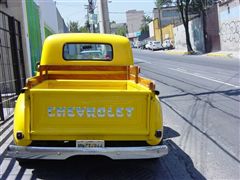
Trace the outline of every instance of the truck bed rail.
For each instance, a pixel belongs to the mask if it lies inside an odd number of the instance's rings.
[[[152,81],[146,78],[139,76],[140,70],[139,66],[84,66],[56,65],[41,65],[38,69],[38,75],[28,79],[27,82],[27,88],[30,89],[45,80],[67,79],[82,80],[132,80],[136,83],[138,83],[148,88],[152,91],[156,90],[155,89],[155,83]],[[74,72],[76,73],[69,73],[69,71],[72,72],[76,71]]]

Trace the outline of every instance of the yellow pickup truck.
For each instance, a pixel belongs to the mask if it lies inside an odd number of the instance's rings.
[[[148,79],[139,76],[139,67],[133,65],[133,57],[131,47],[128,39],[122,36],[101,34],[93,34],[69,33],[67,34],[58,34],[50,36],[44,42],[40,64],[36,76],[29,78],[25,87],[22,91],[17,100],[14,116],[14,144],[10,145],[8,149],[8,155],[16,158],[20,160],[27,159],[66,159],[73,156],[84,155],[97,155],[106,156],[112,159],[141,159],[158,158],[168,153],[168,147],[162,144],[163,132],[163,126],[161,108],[154,82]]]

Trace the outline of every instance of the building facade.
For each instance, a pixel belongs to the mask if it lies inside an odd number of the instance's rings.
[[[128,37],[131,38],[140,36],[141,27],[143,23],[144,11],[130,10],[126,12],[127,25],[128,29]]]
[[[220,36],[219,31],[220,33],[219,26],[218,9],[218,5],[216,4],[208,9],[207,8],[206,15],[206,27],[205,47],[205,51],[206,53],[215,51],[219,51],[220,49]]]
[[[182,22],[181,16],[177,6],[168,6],[166,7],[161,7],[161,9],[159,10],[156,8],[153,9],[153,19],[159,19],[160,17],[161,22],[158,24],[161,24],[161,27],[167,26],[167,25],[171,24],[175,26],[181,24]],[[198,14],[190,13],[189,14],[189,19],[193,19]]]
[[[201,52],[204,52],[205,50],[204,41],[203,30],[202,19],[201,17],[197,17],[189,21],[189,29],[190,39],[193,50]],[[185,51],[187,46],[186,42],[186,38],[185,29],[183,24],[176,26],[173,28],[174,34],[174,45],[176,49],[183,50]]]
[[[23,21],[24,23],[24,16],[21,10],[24,6],[20,1],[9,0],[4,3],[0,0],[0,121],[5,121],[12,117],[14,112],[14,105],[19,93],[25,84],[26,76],[26,72],[30,73],[25,66],[28,62],[27,61],[26,43],[23,43],[28,36],[24,33],[25,29]]]
[[[34,75],[36,68],[35,64],[40,60],[43,41],[44,41],[46,37],[52,34],[62,32],[67,32],[67,28],[63,19],[57,9],[54,1],[52,0],[45,1],[37,0],[27,0],[29,1],[21,0],[18,1],[14,0],[9,0],[4,3],[0,3],[0,11],[8,15],[13,17],[20,22],[22,43],[23,56],[25,67],[26,76],[28,77]]]
[[[48,36],[52,34],[58,33],[58,25],[57,10],[55,2],[52,0],[45,1],[39,0],[35,0],[35,1],[39,8],[40,14],[40,19],[41,27],[44,27],[42,28],[41,28],[42,40],[43,40]]]
[[[56,9],[57,11],[57,15],[58,29],[58,33],[64,33],[68,32],[68,27],[67,27],[65,22],[58,9]]]
[[[28,60],[30,59],[29,44],[28,29],[28,27],[25,20],[27,18],[26,15],[26,7],[24,2],[20,1],[13,0],[9,0],[5,2],[7,3],[6,4],[2,3],[0,5],[0,11],[1,11],[6,14],[13,17],[20,22],[21,34],[22,42],[23,56],[25,67],[24,71],[25,71],[27,77],[31,75],[31,62]],[[0,38],[3,39],[3,35],[2,33]],[[3,25],[4,23],[2,20],[1,24]]]
[[[160,10],[160,11],[156,8],[153,9],[153,18],[155,19],[159,19],[159,15],[160,16],[161,22],[161,26],[163,27],[170,24],[178,24],[182,21],[181,20],[180,14],[177,7],[176,6],[172,6],[170,7],[162,7]]]
[[[31,75],[33,75],[35,73],[36,69],[36,63],[40,61],[42,46],[42,44],[44,37],[42,34],[41,21],[40,10],[38,5],[32,0],[30,0],[25,3],[26,11],[27,18],[26,18],[24,23],[25,23],[27,27],[27,31],[29,44],[30,55],[29,64],[31,64]]]
[[[48,35],[59,32],[60,26],[66,26],[62,18],[57,16],[57,11],[55,3],[51,0],[46,1],[28,0],[27,1],[23,0],[15,1],[17,0],[8,0],[6,1],[0,1],[0,121],[8,120],[13,114],[15,101],[21,90],[25,85],[26,78],[35,74],[36,68],[36,62],[40,61],[43,41]],[[61,20],[61,24],[57,22]]]
[[[218,14],[219,19],[220,37],[221,50],[224,51],[235,51],[240,52],[240,1],[238,0],[226,0],[221,2],[219,5],[219,11],[218,9],[219,15]]]
[[[150,39],[159,41],[164,40],[162,41],[167,40],[171,40],[172,42],[174,41],[173,26],[172,24],[164,25],[166,26],[160,29],[158,25],[159,23],[158,19],[157,18],[153,20],[153,21],[148,24],[149,27],[149,31]],[[161,39],[161,35],[163,36]]]

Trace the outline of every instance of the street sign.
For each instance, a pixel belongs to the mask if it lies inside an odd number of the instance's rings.
[[[135,36],[137,37],[141,35],[141,32],[139,31],[137,32],[135,32]]]
[[[97,24],[97,14],[89,14],[89,24]]]

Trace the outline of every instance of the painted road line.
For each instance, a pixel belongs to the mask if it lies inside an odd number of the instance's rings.
[[[148,64],[152,64],[152,63],[142,59],[138,58],[135,58],[133,59],[139,62],[142,62]]]
[[[226,85],[237,88],[240,88],[240,86],[235,85],[221,81],[211,78],[203,76],[199,74],[187,72],[186,70],[178,68],[177,69],[173,68],[167,68],[170,70],[176,71],[186,74],[194,76],[200,78],[215,82]]]

